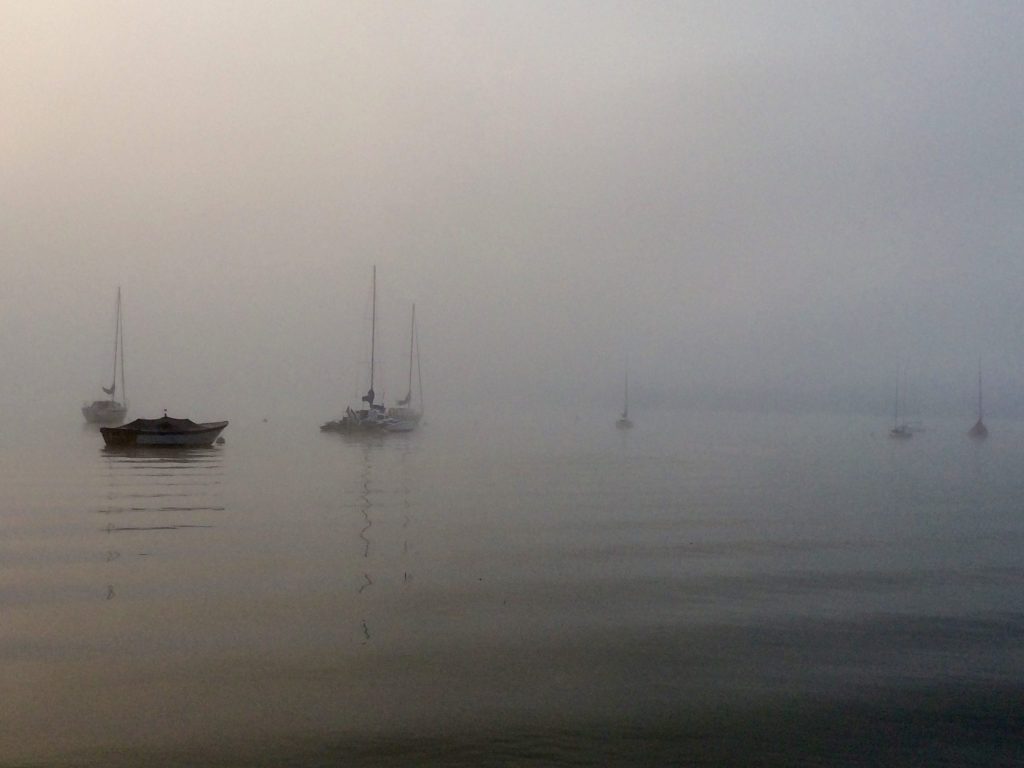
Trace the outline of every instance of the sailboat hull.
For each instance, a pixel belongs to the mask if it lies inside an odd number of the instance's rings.
[[[352,434],[361,433],[382,433],[395,421],[386,415],[385,409],[380,406],[372,406],[371,408],[355,411],[348,409],[346,415],[339,419],[325,423],[320,427],[321,431]]]
[[[377,422],[354,420],[348,417],[343,417],[340,419],[331,421],[321,425],[320,430],[326,432],[333,432],[347,434],[383,433],[386,426],[383,421]]]
[[[84,405],[81,410],[86,422],[94,424],[119,424],[124,422],[128,411],[127,406],[115,401],[103,400]]]
[[[419,420],[417,419],[399,419],[389,424],[385,427],[388,432],[410,432],[415,431],[418,426]]]
[[[419,412],[409,407],[400,406],[387,409],[387,416],[390,422],[386,427],[387,431],[392,432],[410,432],[415,430],[419,423],[421,416]]]
[[[83,405],[81,411],[87,423],[106,425],[119,425],[125,422],[128,410],[127,402],[121,403],[113,399],[117,393],[126,398],[124,367],[123,326],[121,288],[118,286],[115,308],[115,325],[113,367],[110,388],[102,387],[103,391],[110,396],[110,399],[98,400]],[[117,382],[120,363],[120,390],[117,389]]]

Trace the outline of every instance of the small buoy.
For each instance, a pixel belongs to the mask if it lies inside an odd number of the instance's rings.
[[[215,442],[216,444],[221,445],[225,444],[225,442],[226,442],[224,437],[218,437]]]

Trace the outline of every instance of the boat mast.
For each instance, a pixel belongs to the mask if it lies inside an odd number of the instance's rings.
[[[979,424],[982,420],[983,414],[982,391],[982,381],[981,362],[979,358],[978,369],[978,418]]]
[[[623,418],[628,418],[628,369],[627,369],[624,376],[624,403]]]
[[[897,428],[899,425],[898,417],[899,409],[899,373],[897,377],[896,387],[896,391],[894,401],[894,428]]]
[[[373,394],[374,384],[375,350],[376,301],[376,267],[374,264],[372,274],[372,288],[371,321],[371,356],[370,379],[370,385],[369,392]],[[372,399],[370,404],[372,407]]]
[[[417,395],[419,395],[420,405],[420,416],[422,419],[424,410],[423,401],[423,370],[420,366],[420,334],[416,333],[416,381]]]
[[[397,404],[411,407],[412,387],[413,361],[415,338],[415,302],[412,306],[410,333],[410,346],[408,376],[408,385],[406,397]]]
[[[118,318],[119,336],[120,358],[120,365],[122,392],[121,396],[124,405],[127,405],[124,365],[124,343],[123,320],[123,315],[121,299],[121,292],[119,286],[118,293]]]
[[[111,402],[114,402],[116,394],[117,370],[120,339],[121,327],[121,289],[119,285],[117,292],[115,319],[115,329],[114,352],[112,377],[112,381],[110,394],[111,398]]]
[[[422,374],[420,360],[420,350],[419,337],[418,332],[415,335],[416,365],[418,386],[419,411],[421,418],[425,410],[424,406],[422,382]]]

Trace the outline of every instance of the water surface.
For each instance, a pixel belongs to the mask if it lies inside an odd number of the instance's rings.
[[[993,421],[991,439],[978,445],[963,436],[968,424],[941,421],[906,443],[886,439],[884,422],[850,417],[638,412],[634,431],[615,431],[613,414],[572,413],[504,422],[490,414],[432,417],[418,434],[359,441],[317,431],[316,422],[234,419],[222,447],[190,452],[107,453],[98,434],[69,419],[0,435],[0,478],[0,765],[397,765],[564,764],[991,765],[1024,762],[1019,736],[1024,730],[1023,428]]]

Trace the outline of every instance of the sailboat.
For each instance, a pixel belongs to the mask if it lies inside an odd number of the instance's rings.
[[[900,393],[899,380],[897,378],[896,394],[894,404],[894,425],[889,433],[890,437],[900,439],[906,439],[912,437],[913,432],[909,425],[905,422],[901,423],[899,419],[899,409]]]
[[[371,332],[371,353],[368,391],[361,399],[361,403],[365,403],[367,407],[347,408],[343,417],[323,424],[320,430],[346,433],[383,431],[395,420],[388,418],[385,406],[381,403],[377,403],[374,388],[376,321],[376,268],[374,265],[372,275]]]
[[[83,405],[82,410],[83,415],[87,422],[101,424],[118,424],[123,422],[128,410],[127,399],[123,403],[116,400],[117,390],[118,371],[120,371],[121,397],[125,398],[125,387],[122,310],[121,287],[117,288],[116,310],[113,373],[110,387],[102,387],[103,392],[109,395],[109,399],[98,400]]]
[[[980,361],[979,360],[978,373],[978,418],[973,427],[969,430],[968,435],[973,438],[980,439],[985,439],[988,435],[988,430],[983,421],[982,392],[982,378]]]
[[[624,384],[624,406],[623,411],[620,417],[616,422],[616,427],[620,429],[628,429],[633,427],[633,422],[629,419],[628,412],[628,369],[625,373]]]
[[[398,401],[396,406],[388,409],[387,416],[395,422],[386,426],[386,430],[394,432],[407,432],[415,430],[421,420],[423,411],[422,384],[419,355],[419,344],[416,324],[415,303],[412,307],[411,319],[407,393],[405,397]],[[413,374],[414,360],[417,374],[418,390],[418,410],[412,406],[413,396]]]

